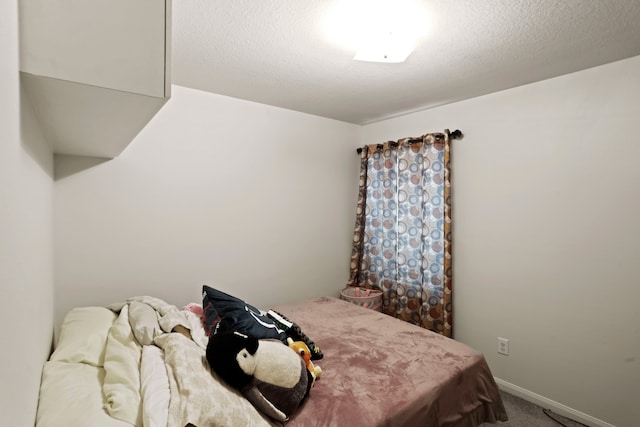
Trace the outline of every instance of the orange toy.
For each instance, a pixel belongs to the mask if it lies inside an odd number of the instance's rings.
[[[315,383],[316,378],[319,377],[322,371],[320,366],[315,366],[311,359],[311,353],[307,345],[302,341],[292,341],[294,340],[288,336],[287,341],[289,347],[301,356],[305,363],[307,368],[311,374]]]

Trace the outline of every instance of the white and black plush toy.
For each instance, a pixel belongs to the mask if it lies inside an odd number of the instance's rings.
[[[301,404],[308,394],[312,383],[312,378],[302,358],[279,340],[259,339],[236,332],[218,332],[210,338],[206,353],[207,360],[213,371],[228,384],[239,391],[262,413],[278,421],[285,422]]]

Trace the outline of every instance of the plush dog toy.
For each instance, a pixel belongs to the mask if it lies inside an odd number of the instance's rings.
[[[315,366],[311,359],[311,352],[308,346],[302,341],[294,341],[290,336],[287,340],[288,346],[293,350],[304,360],[305,364],[313,379],[313,383],[319,377],[322,371],[320,366]]]
[[[229,385],[238,390],[262,413],[281,422],[287,421],[289,417],[300,405],[308,394],[314,379],[306,367],[304,360],[279,340],[259,339],[236,332],[218,332],[209,339],[206,354],[207,360],[213,371]]]

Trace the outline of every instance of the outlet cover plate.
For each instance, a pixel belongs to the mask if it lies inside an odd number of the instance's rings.
[[[498,345],[497,352],[500,354],[507,356],[509,355],[509,340],[505,338],[498,337]]]

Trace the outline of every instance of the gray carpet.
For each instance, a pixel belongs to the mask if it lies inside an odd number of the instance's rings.
[[[495,424],[483,423],[482,427],[555,427],[565,426],[568,427],[584,427],[584,424],[569,419],[559,415],[547,409],[546,411],[549,416],[544,413],[544,408],[541,407],[513,395],[500,391],[509,419],[508,421]],[[549,417],[553,417],[556,421]]]

